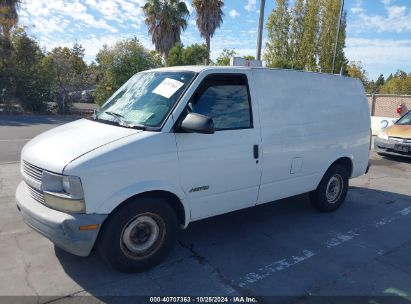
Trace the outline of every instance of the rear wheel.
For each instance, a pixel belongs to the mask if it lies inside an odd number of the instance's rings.
[[[105,261],[116,270],[129,273],[147,270],[157,265],[168,255],[176,241],[178,222],[174,211],[166,201],[160,198],[152,197],[145,197],[128,202],[107,219],[99,238],[98,250]]]
[[[323,212],[331,212],[337,210],[341,206],[344,201],[346,197],[349,181],[348,183],[349,177],[346,168],[340,165],[334,165],[326,172],[316,190],[312,191],[310,194],[310,199],[312,204],[319,210]]]

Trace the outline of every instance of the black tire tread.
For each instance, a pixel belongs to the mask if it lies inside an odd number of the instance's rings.
[[[176,215],[173,209],[165,199],[157,197],[145,196],[126,202],[113,212],[104,223],[97,242],[97,250],[105,262],[115,270],[126,273],[131,273],[145,271],[157,265],[163,261],[169,253],[176,242],[177,237],[178,223]],[[155,252],[146,258],[140,259],[133,259],[125,255],[121,249],[120,244],[121,233],[124,226],[131,218],[138,214],[148,212],[158,214],[163,220],[166,227],[166,235],[162,246]]]
[[[332,212],[338,209],[342,205],[345,200],[348,189],[349,183],[349,178],[347,169],[343,166],[339,164],[335,164],[327,170],[319,184],[316,190],[309,193],[311,203],[315,208],[322,212]],[[335,173],[339,173],[342,176],[344,185],[343,191],[339,199],[336,203],[330,204],[327,200],[325,195],[327,184],[329,180]]]

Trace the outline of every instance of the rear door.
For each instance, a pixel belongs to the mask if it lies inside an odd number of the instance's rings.
[[[254,89],[253,84],[248,77],[249,69],[241,73],[209,74],[203,78],[188,103],[183,113],[193,112],[208,116],[213,119],[215,127],[215,134],[176,133],[176,138],[180,169],[181,185],[186,194],[191,206],[191,220],[194,220],[254,205],[257,200],[262,168],[259,156],[259,150],[261,141],[257,105],[252,98]]]

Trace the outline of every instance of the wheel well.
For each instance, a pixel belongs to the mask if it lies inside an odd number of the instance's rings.
[[[181,225],[184,225],[186,220],[184,207],[179,198],[174,194],[170,192],[159,190],[155,190],[157,191],[150,191],[137,194],[129,198],[117,206],[112,212],[113,213],[116,209],[121,207],[124,204],[132,200],[137,199],[143,197],[151,196],[160,197],[167,201],[173,209],[175,211],[178,221]]]
[[[335,165],[340,165],[347,169],[348,174],[349,172],[349,177],[351,177],[353,168],[352,160],[348,157],[343,157],[338,159],[333,163],[331,164],[330,168]]]

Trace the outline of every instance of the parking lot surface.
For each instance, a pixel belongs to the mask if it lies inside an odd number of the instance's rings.
[[[368,175],[350,181],[350,187],[345,204],[336,212],[329,214],[319,213],[311,207],[307,196],[303,195],[260,206],[239,211],[190,224],[187,230],[181,231],[178,243],[169,258],[162,264],[151,271],[128,275],[115,272],[107,267],[94,251],[88,258],[76,257],[54,247],[52,243],[29,228],[23,223],[15,205],[14,192],[20,180],[19,167],[19,152],[25,142],[37,134],[74,118],[32,117],[0,118],[0,296],[30,296],[23,299],[27,302],[47,302],[66,303],[74,296],[92,296],[93,301],[116,302],[108,296],[133,296],[140,295],[185,296],[236,295],[253,296],[262,302],[302,303],[309,296],[361,296],[359,303],[380,303],[384,300],[390,299],[397,303],[407,303],[411,298],[411,162],[404,159],[388,159],[372,154],[372,166]],[[396,298],[385,298],[379,296],[396,296]]]
[[[49,129],[78,118],[73,116],[10,116],[0,115],[0,163],[12,162],[19,161],[19,157],[22,147],[33,137]]]

